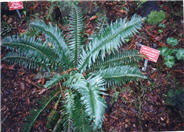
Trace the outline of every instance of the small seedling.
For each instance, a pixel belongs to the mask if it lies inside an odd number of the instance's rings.
[[[173,46],[176,46],[178,44],[178,40],[177,39],[173,37],[169,37],[169,39],[168,37],[166,41],[167,43],[168,44],[169,44]]]
[[[159,29],[158,31],[160,34],[163,33],[163,30]]]
[[[170,55],[171,53],[172,55],[172,49],[170,49],[166,47],[163,47],[158,50],[160,50],[160,54],[165,57],[166,56]]]
[[[161,23],[157,26],[160,28],[166,28],[165,24],[161,24]]]
[[[174,56],[168,55],[169,56],[165,56],[164,59],[164,63],[167,67],[172,68],[173,67],[175,63],[175,59]]]
[[[176,57],[179,61],[180,60],[184,59],[184,49],[182,48],[181,48],[177,51],[176,56]]]

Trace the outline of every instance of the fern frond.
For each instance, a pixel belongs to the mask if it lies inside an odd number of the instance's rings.
[[[124,51],[110,55],[104,58],[106,59],[102,60],[101,59],[100,57],[98,60],[98,57],[96,62],[95,64],[91,66],[91,69],[95,70],[109,67],[124,65],[136,65],[138,61],[142,59],[141,56],[143,56],[139,54],[137,50],[124,50]]]
[[[57,110],[59,102],[61,101],[61,94],[60,94],[53,108],[49,114],[47,120],[47,125],[46,123],[47,128],[52,129],[55,125],[56,124],[60,117],[60,112]]]
[[[20,66],[24,66],[25,68],[32,69],[37,69],[39,66],[40,70],[46,71],[47,70],[48,72],[49,68],[48,66],[49,64],[44,63],[39,60],[31,58],[26,58],[28,57],[21,56],[15,53],[9,53],[1,60],[4,60],[12,64],[18,64]]]
[[[78,67],[81,71],[85,71],[87,67],[90,67],[95,61],[98,56],[100,56],[103,60],[106,54],[107,53],[114,52],[118,50],[118,49],[121,45],[121,41],[124,42],[125,42],[125,38],[129,37],[138,32],[138,29],[140,29],[142,25],[142,19],[140,16],[134,15],[131,19],[131,20],[127,22],[126,19],[120,19],[118,20],[114,23],[110,25],[102,32],[93,39],[87,46],[87,50],[85,50],[83,49],[80,63]]]
[[[80,99],[80,95],[71,91],[72,90],[66,90],[68,91],[64,94],[66,95],[65,98],[65,113],[63,127],[64,125],[64,130],[67,131],[68,131],[85,132],[90,130],[89,126],[89,122],[87,118],[86,114],[84,110],[84,106],[81,103]]]
[[[44,88],[50,88],[57,84],[59,84],[57,83],[63,79],[64,79],[69,75],[66,74],[64,75],[55,75],[51,80],[47,81],[45,85],[44,84]]]
[[[62,122],[65,131],[69,131],[74,130],[73,122],[72,121],[74,106],[75,103],[74,102],[75,94],[69,89],[70,90],[66,90],[65,93],[65,97],[64,106],[65,110],[63,120],[63,124]]]
[[[82,37],[83,39],[81,32],[82,32],[84,27],[83,26],[82,16],[80,11],[78,7],[73,5],[72,8],[72,10],[70,14],[69,29],[69,39],[68,41],[69,47],[71,51],[71,55],[73,59],[75,65],[77,65],[80,58],[80,55],[82,47]]]
[[[102,123],[104,118],[104,113],[106,106],[104,99],[100,96],[102,95],[105,95],[104,90],[105,92],[104,84],[104,80],[99,76],[95,76],[95,77],[91,75],[86,81],[84,78],[82,78],[72,85],[72,88],[76,89],[81,95],[81,101],[84,106],[85,106],[85,110],[86,114],[90,117],[90,121],[92,121],[93,126],[93,130],[96,130],[102,127]]]
[[[54,98],[55,99],[60,92],[61,91],[57,91],[57,90],[55,91],[45,98],[44,101],[40,102],[40,104],[39,108],[35,109],[34,110],[30,112],[30,116],[26,119],[28,120],[25,120],[24,129],[23,127],[23,132],[30,132],[33,125],[41,113],[51,102],[51,100],[52,102]]]
[[[6,37],[6,38],[2,40],[3,45],[1,46],[4,46],[13,50],[14,49],[18,50],[16,51],[19,56],[26,57],[30,60],[37,61],[37,62],[49,64],[48,67],[53,68],[58,66],[62,66],[62,64],[59,59],[57,54],[56,54],[54,49],[52,49],[48,46],[44,46],[41,41],[42,40],[37,40],[33,37],[29,37],[25,36],[23,37],[16,36],[12,37]],[[12,58],[13,60],[13,57]]]
[[[74,130],[77,132],[84,132],[91,131],[91,130],[88,119],[87,118],[87,114],[85,112],[85,108],[83,104],[81,104],[80,95],[78,94],[76,94],[75,98],[74,107],[73,114],[72,118],[74,126]]]
[[[130,66],[126,66],[126,65],[124,66],[118,66],[111,68],[113,67],[110,67],[106,69],[99,70],[99,71],[95,74],[100,75],[110,84],[114,84],[112,83],[116,84],[125,83],[128,81],[132,80],[136,80],[140,78],[145,79],[146,79],[146,75],[145,77],[140,71],[139,68]]]
[[[71,58],[70,53],[69,47],[67,45],[64,40],[63,35],[59,28],[56,26],[52,26],[52,24],[46,25],[45,22],[41,21],[35,21],[30,23],[30,27],[34,28],[43,33],[44,33],[45,37],[47,43],[51,43],[54,49],[56,49],[57,53],[59,56],[61,60],[62,61],[66,63],[66,65],[70,65]]]

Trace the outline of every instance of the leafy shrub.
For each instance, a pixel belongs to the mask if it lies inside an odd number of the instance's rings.
[[[159,11],[153,11],[148,15],[147,22],[152,25],[156,25],[160,23],[164,20],[166,16],[165,17],[165,12],[161,10]]]
[[[182,89],[170,90],[169,91],[167,95],[166,103],[171,106],[176,108],[182,111],[183,113],[184,111],[184,88],[180,88]]]
[[[136,63],[141,58],[137,51],[134,50],[130,51],[117,51],[127,37],[130,37],[140,29],[142,25],[142,18],[136,15],[132,16],[130,22],[125,19],[120,19],[104,28],[97,34],[95,34],[86,46],[83,43],[83,28],[82,18],[79,8],[73,5],[71,10],[68,35],[65,35],[65,40],[58,27],[51,24],[47,25],[42,21],[35,21],[30,23],[30,29],[34,29],[33,31],[39,32],[44,35],[44,40],[38,38],[37,33],[33,35],[28,35],[7,37],[2,40],[3,46],[4,46],[11,50],[3,59],[8,62],[43,72],[56,73],[50,80],[48,80],[44,86],[47,90],[55,86],[52,93],[47,96],[40,104],[39,108],[32,111],[30,117],[27,119],[24,131],[28,132],[41,113],[52,102],[56,101],[53,108],[48,116],[47,126],[54,131],[76,131],[81,132],[94,131],[102,127],[106,105],[103,95],[106,95],[106,86],[110,87],[114,85],[120,85],[121,83],[125,83],[130,80],[136,80],[140,78],[146,78],[140,71]],[[61,107],[60,104],[64,104]]]

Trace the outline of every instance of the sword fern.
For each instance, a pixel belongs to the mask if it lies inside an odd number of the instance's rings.
[[[135,15],[128,21],[125,19],[120,19],[109,25],[94,36],[87,46],[84,46],[83,41],[83,30],[82,17],[79,8],[73,5],[70,16],[69,31],[69,36],[64,38],[63,34],[58,27],[51,24],[46,24],[42,21],[35,21],[30,23],[30,29],[35,29],[33,30],[39,32],[44,36],[45,40],[41,40],[36,36],[30,37],[32,36],[25,35],[22,37],[18,36],[7,37],[2,40],[2,46],[7,47],[11,51],[2,59],[11,63],[15,63],[25,67],[38,70],[42,70],[46,72],[56,72],[57,74],[43,85],[46,88],[51,88],[54,86],[58,87],[55,92],[43,101],[41,105],[26,122],[26,126],[24,130],[26,132],[30,131],[33,124],[44,109],[56,98],[58,98],[53,111],[49,114],[48,121],[52,121],[51,117],[58,113],[59,117],[53,126],[47,125],[54,131],[60,130],[71,131],[79,131],[84,132],[92,130],[95,131],[102,127],[106,105],[103,95],[105,94],[107,84],[109,86],[124,83],[131,80],[137,80],[137,78],[146,78],[135,64],[140,59],[140,55],[135,51],[128,51],[118,52],[118,50],[126,38],[131,36],[137,32],[142,27],[142,17]],[[57,106],[63,104],[61,108]]]

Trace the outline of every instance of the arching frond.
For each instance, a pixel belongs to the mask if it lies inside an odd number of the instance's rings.
[[[39,108],[35,109],[33,109],[30,113],[30,115],[25,121],[23,132],[30,132],[33,125],[41,113],[51,102],[51,100],[52,102],[54,98],[55,99],[60,92],[60,91],[58,92],[57,90],[55,91],[48,96],[41,102],[40,101],[40,105]]]
[[[47,81],[45,85],[43,86],[46,88],[50,88],[57,84],[59,84],[57,83],[63,79],[64,79],[69,75],[66,74],[64,75],[55,75],[51,80]]]
[[[130,66],[126,66],[127,65],[123,66],[120,66],[110,67],[106,69],[99,70],[96,74],[101,75],[103,78],[104,79],[108,82],[110,83],[108,84],[113,84],[113,83],[115,84],[126,83],[127,81],[139,79],[139,78],[146,79],[146,75],[145,77],[140,71],[139,68]]]
[[[75,108],[73,112],[73,117],[72,119],[75,127],[74,128],[75,131],[78,132],[84,132],[91,131],[90,122],[88,121],[87,114],[85,112],[85,108],[83,104],[81,103],[80,96],[79,94],[76,94],[75,99]]]
[[[61,67],[63,66],[59,59],[58,55],[56,54],[54,49],[52,49],[48,46],[44,46],[40,40],[36,40],[36,39],[32,37],[28,37],[24,36],[24,37],[15,36],[13,37],[8,37],[3,39],[2,42],[2,46],[4,46],[11,49],[13,53],[10,52],[4,59],[9,59],[9,61],[17,62],[15,61],[18,60],[17,64],[18,63],[21,64],[21,62],[24,66],[32,68],[33,64],[35,66],[33,67],[34,69],[36,65],[34,64],[41,64],[42,66],[47,65],[48,69],[50,68],[53,69],[59,66]],[[15,55],[15,57],[12,56]],[[16,49],[16,54],[15,52]],[[12,59],[14,58],[15,60]],[[24,61],[25,59],[25,63]]]
[[[54,61],[54,57],[55,59],[57,58],[57,54],[55,53],[54,49],[52,49],[48,46],[44,46],[42,41],[41,40],[37,40],[33,37],[28,37],[26,36],[22,37],[18,36],[15,36],[11,37],[7,37],[2,40],[2,44],[4,45],[1,45],[9,48],[20,49],[22,50],[20,51],[27,51],[32,50],[30,51],[35,51],[36,55],[38,55],[38,53],[44,57],[51,59],[51,61]]]
[[[81,104],[80,96],[79,93],[73,93],[69,92],[69,94],[68,92],[66,96],[66,100],[65,104],[66,102],[65,108],[66,110],[65,121],[64,125],[65,131],[70,130],[72,130],[78,132],[83,132],[90,131],[91,128],[90,127],[89,122],[87,118],[87,116],[85,112],[85,108],[83,104]]]
[[[131,20],[127,22],[126,19],[120,19],[118,20],[114,23],[110,25],[102,32],[97,36],[88,44],[87,49],[88,50],[83,50],[81,57],[81,60],[79,65],[78,68],[82,71],[86,70],[86,67],[90,67],[95,61],[98,56],[100,56],[103,60],[107,52],[108,53],[113,52],[118,50],[118,49],[121,45],[121,41],[124,42],[125,42],[125,38],[129,37],[138,32],[138,29],[140,29],[142,25],[142,19],[140,16],[134,15],[131,19]]]
[[[72,121],[74,106],[75,102],[74,104],[75,100],[74,101],[75,97],[75,94],[69,89],[70,90],[66,90],[65,93],[64,109],[64,114],[62,123],[64,128],[64,131],[70,131],[74,130],[74,126]]]
[[[50,129],[54,128],[55,124],[56,124],[60,117],[60,113],[58,109],[57,111],[60,102],[61,100],[61,94],[59,94],[58,98],[53,108],[49,114],[47,120],[47,122],[46,127]]]
[[[81,31],[82,32],[84,27],[83,26],[82,16],[80,11],[79,8],[73,5],[72,8],[70,15],[69,28],[69,38],[68,43],[69,41],[69,47],[71,51],[71,55],[73,59],[75,65],[77,65],[80,58],[81,48],[82,50],[82,39],[83,39],[82,35]]]
[[[40,70],[47,71],[45,70],[49,71],[49,67],[47,66],[50,64],[43,63],[36,59],[24,57],[25,56],[21,56],[15,53],[9,53],[1,60],[4,60],[12,64],[18,64],[20,66],[24,66],[26,68],[33,69],[37,69],[39,66]]]
[[[93,126],[93,130],[96,130],[102,127],[102,123],[104,118],[104,114],[106,106],[104,99],[100,96],[106,93],[103,92],[105,91],[104,84],[104,80],[99,76],[91,76],[86,80],[83,78],[82,78],[74,83],[74,84],[70,86],[75,89],[81,94],[81,101],[84,106],[85,106],[85,110],[86,114],[90,117],[90,121],[92,121]]]
[[[119,53],[110,55],[104,58],[106,59],[102,60],[101,58],[97,59],[96,63],[93,65],[91,67],[92,70],[96,70],[106,68],[110,66],[110,67],[124,65],[137,65],[137,62],[142,59],[141,56],[143,56],[139,54],[137,50],[125,50],[121,52],[120,50]]]
[[[46,41],[48,43],[50,43],[53,48],[56,49],[57,53],[62,60],[64,62],[68,65],[70,65],[71,57],[70,59],[71,55],[70,57],[70,51],[67,45],[64,40],[63,35],[59,28],[56,26],[52,26],[52,24],[46,25],[45,22],[41,21],[35,21],[30,23],[30,27],[34,28],[41,32],[45,35]]]

